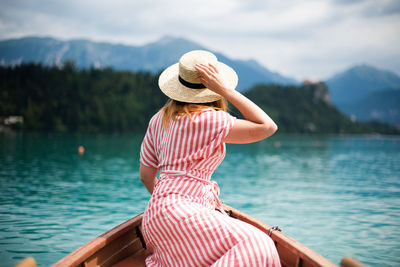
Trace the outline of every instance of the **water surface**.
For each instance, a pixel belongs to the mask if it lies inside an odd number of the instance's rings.
[[[400,260],[400,137],[362,136],[313,136],[277,135],[268,140],[248,145],[228,145],[226,158],[214,175],[221,188],[221,199],[226,203],[271,225],[279,225],[283,232],[308,246],[337,264],[343,256],[349,255],[370,266],[399,266]],[[0,266],[11,266],[26,256],[33,256],[42,267],[50,265],[88,241],[144,210],[149,196],[139,180],[138,171],[139,149],[142,136],[130,135],[23,134],[0,134]],[[81,157],[77,151],[80,145],[85,146],[85,152]]]

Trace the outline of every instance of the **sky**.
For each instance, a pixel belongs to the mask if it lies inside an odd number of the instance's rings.
[[[269,69],[300,80],[305,79],[322,80],[355,65],[366,64],[394,72],[400,75],[400,0],[284,0],[168,0],[115,0],[111,1],[99,0],[0,0],[0,40],[28,36],[49,36],[65,40],[79,38],[132,45],[141,45],[155,41],[165,36],[182,37],[196,42],[214,51],[220,52],[233,59],[254,59]]]

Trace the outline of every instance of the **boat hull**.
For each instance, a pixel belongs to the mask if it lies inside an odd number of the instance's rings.
[[[93,267],[96,266],[106,267],[113,266],[119,267],[126,266],[145,266],[144,260],[148,254],[141,230],[141,225],[143,214],[140,214],[94,239],[65,257],[52,266],[54,267],[77,266]],[[331,266],[338,266],[333,263],[312,250],[281,232],[276,230],[272,231],[270,226],[252,217],[229,206],[224,205],[225,211],[232,217],[250,224],[258,228],[266,234],[270,234],[277,248],[281,260],[282,266],[286,267]]]

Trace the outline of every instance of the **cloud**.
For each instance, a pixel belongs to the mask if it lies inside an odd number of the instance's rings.
[[[246,1],[234,0],[189,0],[185,1],[173,0],[153,0],[141,1],[123,0],[107,1],[103,0],[69,1],[41,0],[7,0],[2,2],[0,13],[0,39],[30,35],[45,35],[64,39],[81,38],[127,44],[143,44],[166,35],[182,36],[200,43],[209,48],[226,54],[231,57],[244,59],[253,58],[271,69],[296,78],[325,78],[342,69],[363,62],[383,68],[389,68],[400,73],[400,58],[398,30],[400,23],[400,2],[396,0],[311,0],[307,1],[293,0],[282,1],[276,0],[250,0]]]

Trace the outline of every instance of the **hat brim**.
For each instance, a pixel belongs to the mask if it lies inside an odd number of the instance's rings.
[[[176,63],[163,71],[160,76],[158,83],[160,88],[162,92],[170,98],[178,101],[192,103],[204,103],[213,102],[218,100],[222,98],[220,95],[206,88],[202,89],[192,89],[185,86],[179,82],[179,63]],[[233,89],[237,87],[238,81],[238,77],[235,71],[224,63],[218,62],[217,67],[219,72],[222,76],[227,87]]]

